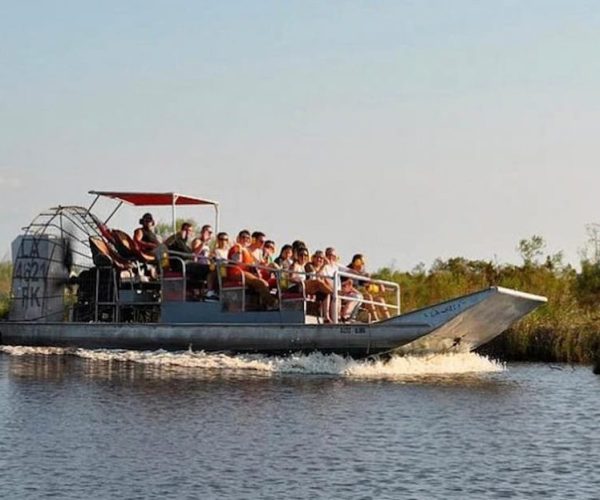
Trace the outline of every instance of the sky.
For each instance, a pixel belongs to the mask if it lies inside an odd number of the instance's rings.
[[[390,266],[404,270],[454,256],[518,264],[517,242],[538,233],[545,238],[548,253],[563,251],[567,261],[576,264],[586,239],[585,224],[600,221],[600,138],[600,3],[596,1],[512,0],[478,1],[214,1],[0,1],[0,258],[8,256],[10,242],[37,213],[56,204],[90,205],[89,190],[174,191],[218,200],[221,204],[221,228],[233,234],[243,228],[263,231],[280,245],[301,238],[314,250],[334,245],[345,261],[355,253],[365,253],[369,269]],[[120,211],[113,223],[131,232],[144,210],[129,206]],[[183,213],[201,223],[213,221],[211,211],[188,210]],[[156,218],[169,220],[170,210],[153,210]]]

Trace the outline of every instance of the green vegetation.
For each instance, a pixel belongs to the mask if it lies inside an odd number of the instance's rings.
[[[167,222],[159,220],[156,225],[155,230],[156,234],[160,236],[163,239],[167,239],[166,238],[174,233],[173,229],[172,222]],[[176,218],[175,224],[176,230],[180,229],[182,224],[186,222],[191,223],[194,228],[196,232],[199,232],[201,225],[199,226],[197,222],[193,219],[187,218]]]
[[[4,318],[8,315],[9,307],[10,286],[11,284],[12,267],[11,263],[7,262],[0,262],[0,319]]]
[[[544,256],[545,241],[537,235],[528,240],[522,240],[517,247],[524,261],[521,266],[499,264],[488,261],[470,260],[459,257],[435,261],[428,271],[422,264],[409,272],[404,272],[385,268],[378,270],[377,277],[400,283],[404,312],[495,285],[511,288],[548,297],[548,304],[541,307],[515,325],[507,332],[483,348],[483,352],[503,359],[578,362],[591,362],[600,352],[600,310],[597,306],[600,300],[600,262],[584,258],[580,274],[562,261],[562,253]]]

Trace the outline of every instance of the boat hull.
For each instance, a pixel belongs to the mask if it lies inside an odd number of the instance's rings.
[[[371,355],[390,350],[411,342],[428,333],[431,327],[427,324],[385,325],[285,325],[259,324],[212,324],[208,325],[190,324],[72,323],[30,323],[21,322],[0,324],[0,333],[3,344],[16,345],[147,350],[163,349],[168,350],[195,350],[249,353],[259,352],[276,354],[303,351],[333,352],[357,357]]]
[[[494,287],[387,320],[369,324],[277,324],[272,322],[256,323],[118,323],[0,322],[0,339],[3,344],[16,345],[149,350],[195,350],[277,354],[304,351],[332,352],[358,357],[380,354],[423,354],[470,351],[487,342],[504,331],[513,323],[546,301],[544,297]]]

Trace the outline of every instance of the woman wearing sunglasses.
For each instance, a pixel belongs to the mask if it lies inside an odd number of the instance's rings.
[[[306,294],[315,296],[320,303],[321,309],[321,314],[325,323],[331,323],[330,306],[333,290],[324,277],[319,275],[313,265],[310,266],[310,274],[307,275],[307,267],[309,264],[309,252],[307,248],[303,247],[298,249],[296,259],[290,269],[289,281],[291,290],[300,292],[303,286]]]

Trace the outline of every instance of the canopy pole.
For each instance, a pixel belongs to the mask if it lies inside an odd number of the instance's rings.
[[[116,208],[115,208],[104,222],[104,224],[107,224],[108,222],[120,208],[123,204],[125,202],[121,201],[120,201]]]
[[[177,229],[176,228],[176,207],[175,209],[176,204],[176,200],[177,198],[175,194],[172,194],[172,225],[173,233],[176,233]]]
[[[95,199],[94,200],[91,204],[87,210],[86,215],[87,216],[91,211],[91,210],[94,206],[100,197],[100,195],[96,195]]]
[[[214,204],[215,214],[215,233],[216,235],[219,231],[220,217],[219,208],[218,204]]]

